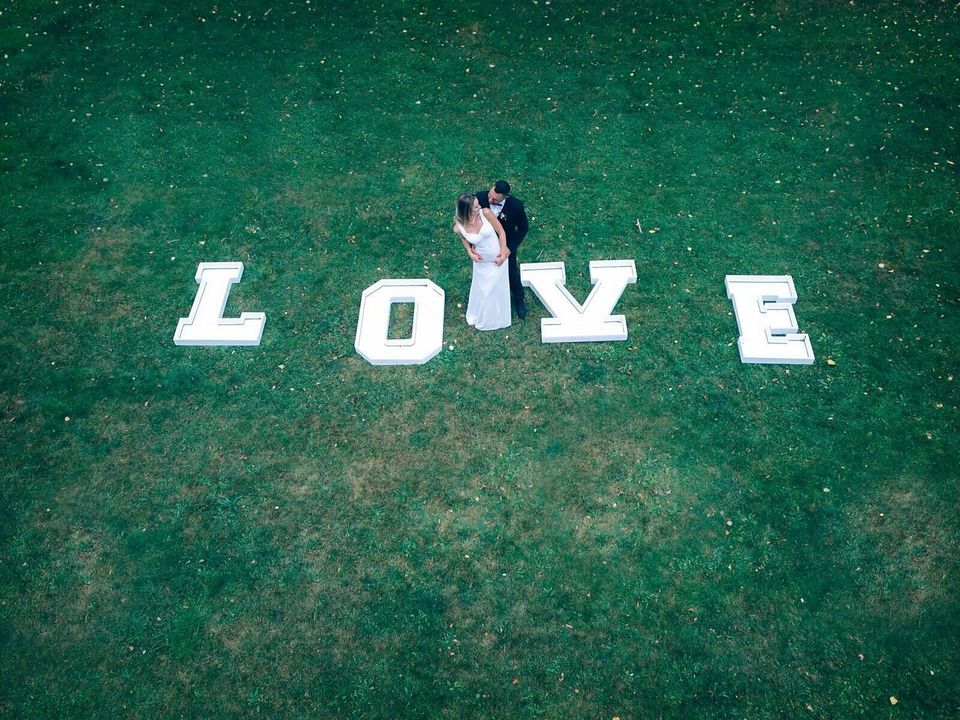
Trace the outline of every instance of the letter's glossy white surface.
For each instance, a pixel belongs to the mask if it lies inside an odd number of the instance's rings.
[[[565,287],[565,267],[563,262],[535,263],[521,263],[521,283],[531,289],[553,317],[541,319],[541,339],[543,343],[622,341],[627,339],[628,333],[625,316],[611,314],[627,285],[637,281],[635,260],[610,260],[606,261],[591,261],[589,265],[591,282],[594,286],[586,300],[582,305],[576,301]]]
[[[740,335],[738,342],[741,361],[745,363],[794,364],[812,364],[815,360],[808,334],[800,333],[793,309],[797,296],[791,275],[728,275],[725,279],[727,295],[732,301]]]
[[[372,365],[424,364],[441,351],[443,344],[444,303],[445,297],[444,291],[432,281],[425,279],[383,279],[364,290],[361,301],[355,343],[356,351]],[[410,337],[402,339],[389,339],[390,310],[393,303],[414,303],[413,329]]]
[[[266,320],[265,312],[242,312],[239,318],[222,318],[232,284],[240,281],[244,268],[243,262],[204,262],[199,264],[195,277],[199,286],[188,318],[180,318],[174,336],[174,343],[178,345],[220,346],[241,345],[259,345]]]

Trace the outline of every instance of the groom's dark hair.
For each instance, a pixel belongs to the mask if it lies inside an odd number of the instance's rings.
[[[502,195],[510,195],[510,187],[509,183],[505,180],[499,180],[495,182],[494,187],[495,192]]]

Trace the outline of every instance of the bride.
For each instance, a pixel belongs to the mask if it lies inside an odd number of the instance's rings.
[[[508,268],[505,262],[510,253],[506,245],[505,234],[501,224],[489,209],[481,208],[477,199],[473,194],[465,193],[458,198],[456,205],[456,220],[452,229],[458,235],[473,263],[473,274],[466,316],[467,323],[481,330],[493,330],[509,327],[511,323],[510,293]]]

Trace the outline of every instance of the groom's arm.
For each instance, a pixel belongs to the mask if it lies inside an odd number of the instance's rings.
[[[511,253],[506,243],[506,238],[505,231],[502,225],[490,209],[486,208],[481,210],[497,234],[500,246],[500,252],[494,262],[499,266],[508,258]]]
[[[517,208],[514,214],[516,223],[517,244],[522,241],[528,231],[529,227],[528,221],[522,201],[516,199]]]

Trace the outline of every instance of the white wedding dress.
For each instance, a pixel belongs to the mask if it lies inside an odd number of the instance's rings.
[[[467,323],[481,330],[495,330],[511,326],[511,310],[508,265],[505,260],[499,267],[493,262],[500,252],[499,235],[481,212],[481,226],[478,232],[472,233],[466,230],[461,224],[457,223],[458,230],[468,242],[475,246],[475,250],[483,260],[473,263],[473,274],[466,316]]]

